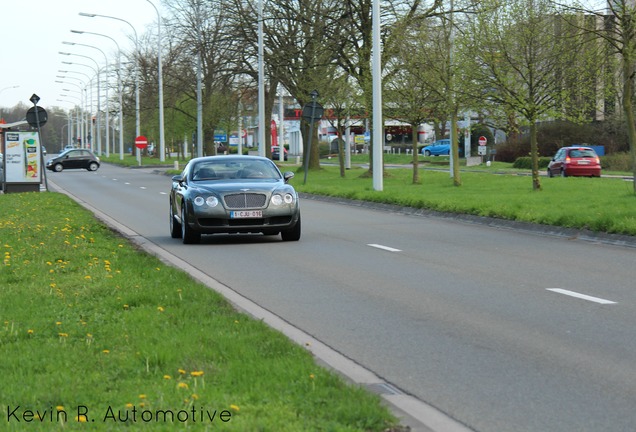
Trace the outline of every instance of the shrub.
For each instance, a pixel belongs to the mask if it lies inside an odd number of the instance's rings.
[[[633,168],[631,162],[631,157],[629,153],[616,153],[600,157],[602,169],[613,171],[617,171],[632,172]]]
[[[524,169],[532,169],[532,158],[527,156],[523,157],[520,157],[515,160],[513,164],[513,168]],[[538,169],[546,168],[551,160],[551,158],[547,157],[538,157]]]

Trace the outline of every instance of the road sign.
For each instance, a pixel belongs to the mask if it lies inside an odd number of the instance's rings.
[[[487,138],[484,136],[480,136],[478,140],[479,146],[486,146],[487,144]]]
[[[48,119],[48,115],[45,109],[39,106],[33,106],[27,111],[26,115],[26,119],[30,126],[35,127],[42,126],[46,123]]]
[[[135,139],[135,144],[136,148],[143,149],[147,147],[148,145],[148,141],[146,137],[144,136],[137,136]]]

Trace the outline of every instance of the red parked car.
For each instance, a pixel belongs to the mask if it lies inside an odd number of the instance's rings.
[[[600,160],[593,148],[582,146],[571,146],[560,148],[548,165],[547,172],[548,176],[551,177],[558,175],[565,177],[570,176],[576,176],[601,177],[601,167]]]

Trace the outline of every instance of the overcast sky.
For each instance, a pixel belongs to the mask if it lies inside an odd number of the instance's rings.
[[[77,103],[79,80],[89,81],[82,73],[93,77],[95,73],[85,66],[62,64],[63,60],[88,64],[94,67],[94,62],[83,57],[60,55],[60,51],[89,56],[103,68],[105,62],[103,54],[94,48],[65,45],[62,41],[67,41],[96,46],[106,53],[110,62],[116,63],[116,44],[104,36],[71,33],[71,29],[104,34],[116,40],[123,52],[130,52],[133,48],[133,31],[128,24],[114,19],[99,17],[91,18],[80,16],[80,12],[104,15],[123,19],[131,23],[140,37],[147,32],[157,33],[157,13],[148,0],[0,0],[0,6],[0,56],[0,107],[12,107],[21,101],[31,106],[30,98],[35,92],[40,98],[39,106],[46,107],[59,106],[66,109],[71,108]],[[59,70],[73,70],[66,76],[71,78],[58,78]],[[587,4],[604,5],[604,0],[585,0]],[[154,5],[162,11],[161,0],[151,0]],[[55,83],[60,80],[76,84]],[[72,89],[71,93],[62,89]]]
[[[79,80],[89,81],[82,73],[92,77],[96,74],[86,66],[61,64],[65,61],[88,64],[95,68],[95,63],[85,57],[60,55],[59,51],[88,56],[93,59],[103,68],[105,62],[104,55],[96,49],[82,46],[63,45],[64,40],[98,47],[107,55],[109,62],[115,63],[117,58],[117,47],[112,40],[102,36],[72,33],[70,29],[104,34],[116,40],[123,52],[131,52],[134,47],[133,29],[124,22],[109,18],[97,17],[91,18],[80,16],[80,12],[104,15],[124,19],[134,26],[139,37],[146,32],[157,33],[157,13],[151,4],[146,0],[0,0],[0,59],[0,107],[12,107],[21,101],[31,106],[30,98],[35,92],[40,98],[39,105],[45,108],[55,106],[68,109],[80,102],[75,99],[79,97],[77,85],[84,86]],[[55,76],[64,74],[58,70],[71,70],[78,73],[68,73],[66,80]],[[157,7],[161,10],[161,0],[151,0]],[[77,84],[55,83],[60,80]],[[68,92],[62,89],[74,90]],[[57,99],[67,100],[62,102]]]

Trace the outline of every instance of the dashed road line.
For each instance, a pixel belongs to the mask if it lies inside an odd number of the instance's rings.
[[[602,304],[616,304],[617,302],[596,297],[591,296],[584,294],[559,288],[546,288],[546,290],[565,295],[597,303]]]
[[[392,252],[401,252],[401,250],[399,249],[393,248],[391,247],[378,244],[367,244],[367,246],[368,246],[384,250]]]

